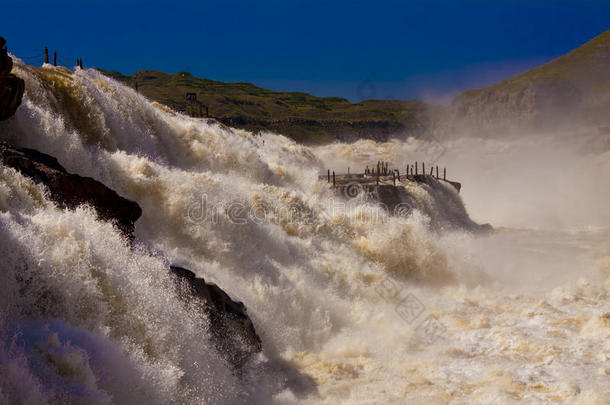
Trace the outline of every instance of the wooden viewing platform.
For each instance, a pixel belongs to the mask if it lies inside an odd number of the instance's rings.
[[[413,165],[407,166],[405,171],[401,173],[398,169],[390,169],[388,162],[378,161],[376,168],[369,169],[368,165],[363,173],[351,173],[348,167],[348,173],[340,174],[335,173],[335,171],[327,170],[327,174],[318,176],[320,180],[325,180],[335,188],[339,189],[347,196],[354,197],[359,193],[360,189],[364,191],[371,191],[380,186],[391,186],[395,187],[401,184],[405,185],[409,182],[424,183],[432,179],[449,183],[460,193],[461,183],[453,181],[447,180],[446,175],[446,168],[443,168],[443,174],[441,178],[439,175],[439,166],[431,166],[429,173],[426,173],[425,164],[421,163],[421,171],[417,161]]]

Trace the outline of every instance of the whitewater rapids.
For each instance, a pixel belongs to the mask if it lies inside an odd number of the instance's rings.
[[[610,144],[586,138],[575,153],[572,145],[556,150],[554,139],[518,140],[393,141],[381,144],[369,141],[312,148],[298,145],[286,137],[268,133],[258,136],[204,120],[181,116],[91,69],[32,68],[17,61],[14,71],[27,82],[24,101],[14,118],[0,126],[0,140],[53,155],[68,171],[95,178],[142,207],[143,214],[136,224],[136,246],[132,249],[111,224],[100,222],[87,206],[71,211],[56,209],[40,186],[3,165],[0,171],[0,403],[167,404],[424,404],[555,403],[602,404],[610,402],[610,217],[609,210]],[[475,220],[492,223],[498,231],[477,237],[465,225],[469,220],[460,198],[449,186],[409,187],[416,208],[405,216],[391,216],[368,201],[356,199],[348,206],[317,177],[327,169],[359,168],[382,159],[398,165],[427,158],[421,154],[437,157],[448,166],[450,178],[463,182],[463,197]],[[189,312],[177,301],[167,265],[182,265],[222,287],[231,297],[243,301],[263,341],[264,352],[236,374],[211,345],[199,314]],[[567,170],[566,158],[576,167]]]

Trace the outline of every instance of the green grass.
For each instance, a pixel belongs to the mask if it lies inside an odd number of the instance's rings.
[[[464,91],[453,100],[447,114],[450,131],[465,129],[469,132],[497,133],[518,128],[548,130],[573,127],[582,125],[601,128],[610,125],[610,29],[572,51],[545,64],[509,78],[491,86],[480,89]]]
[[[607,88],[610,83],[610,30],[608,30],[579,47],[566,54],[555,59],[543,65],[529,70],[521,74],[510,77],[494,85],[482,89],[468,90],[461,93],[455,100],[475,98],[485,91],[508,91],[529,85],[543,85],[551,87],[556,85],[571,86],[585,92],[594,92],[598,89]]]
[[[448,110],[416,100],[366,100],[354,104],[341,97],[316,97],[307,93],[273,91],[242,82],[228,83],[195,77],[187,72],[172,74],[156,71],[140,71],[130,76],[113,71],[100,70],[105,74],[133,87],[137,84],[141,93],[151,99],[176,109],[186,109],[185,93],[196,92],[199,100],[209,107],[209,115],[230,126],[256,131],[268,130],[286,135],[302,143],[327,143],[336,140],[351,141],[363,138],[385,140],[392,136],[420,135],[435,125],[441,117],[454,115],[460,119],[469,106],[476,105],[474,111],[495,124],[497,118],[517,122],[520,118],[519,109],[539,109],[533,112],[543,117],[546,106],[559,106],[557,111],[586,110],[587,115],[598,121],[610,115],[610,31],[606,31],[580,47],[548,63],[485,88],[464,91],[456,97]],[[534,106],[516,104],[503,108],[512,95],[513,100],[533,89],[537,97]]]
[[[337,139],[354,140],[364,137],[384,139],[396,134],[419,134],[428,127],[431,121],[430,115],[438,112],[438,108],[416,100],[368,100],[357,103],[352,103],[341,97],[317,97],[303,92],[279,92],[258,87],[250,83],[237,82],[227,83],[196,77],[187,72],[181,72],[170,74],[158,71],[140,71],[130,76],[124,75],[119,72],[99,69],[104,74],[133,87],[137,84],[140,92],[148,98],[176,109],[186,109],[186,92],[197,93],[197,99],[209,107],[209,115],[228,125],[254,131],[269,130],[289,136],[300,142],[307,143],[327,143]]]

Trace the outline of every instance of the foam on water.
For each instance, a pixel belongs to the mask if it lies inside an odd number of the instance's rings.
[[[95,178],[142,206],[143,214],[136,225],[137,246],[132,250],[110,224],[98,222],[89,208],[60,211],[45,197],[45,190],[11,169],[0,167],[0,224],[2,259],[0,263],[0,402],[73,403],[323,403],[334,404],[413,403],[497,403],[555,401],[603,402],[609,390],[608,228],[575,234],[511,230],[480,238],[469,233],[470,220],[457,193],[440,183],[406,190],[416,209],[407,216],[395,217],[364,200],[354,199],[349,206],[316,178],[330,163],[354,167],[383,159],[402,164],[400,151],[427,153],[437,147],[412,140],[382,144],[369,142],[310,149],[274,133],[257,136],[215,123],[181,116],[92,70],[35,69],[16,62],[16,73],[26,80],[26,96],[16,116],[0,128],[4,140],[54,155],[69,171]],[[264,344],[264,353],[237,376],[209,343],[203,315],[184,307],[177,298],[166,268],[170,262],[188,267],[245,303]],[[514,274],[532,274],[539,267],[561,279],[535,291],[524,291]],[[431,336],[423,320],[440,321],[439,333]],[[597,154],[597,168],[609,168],[602,152]],[[561,259],[547,260],[560,251]]]

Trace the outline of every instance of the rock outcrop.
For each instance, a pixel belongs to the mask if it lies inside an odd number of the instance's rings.
[[[12,147],[5,143],[0,143],[0,161],[5,165],[15,169],[36,182],[44,184],[49,189],[49,197],[61,207],[72,209],[84,204],[89,205],[94,208],[100,219],[112,222],[132,241],[135,222],[141,215],[142,211],[138,204],[120,196],[114,191],[98,181],[91,178],[68,173],[58,162],[55,158],[32,149]]]
[[[502,135],[503,133],[557,129],[583,125],[604,128],[610,124],[610,76],[608,72],[610,68],[610,29],[595,38],[570,52],[548,63],[485,88],[465,91],[456,97],[444,116],[435,126],[440,133],[453,133],[458,132],[479,135]]]
[[[5,120],[13,116],[21,103],[25,87],[23,80],[10,73],[13,66],[12,58],[8,54],[5,38],[0,37],[0,121]]]
[[[101,220],[110,221],[133,243],[135,223],[142,213],[140,206],[135,202],[125,199],[99,181],[67,172],[54,157],[32,149],[14,147],[0,140],[0,164],[13,168],[34,181],[45,185],[48,190],[48,197],[62,208],[73,209],[81,205],[89,205],[94,209]],[[174,274],[181,298],[187,303],[193,304],[206,312],[213,343],[226,360],[238,370],[255,354],[262,351],[262,344],[243,303],[235,301],[219,287],[195,276],[193,272],[183,268],[171,266],[170,271]],[[0,120],[8,119],[13,115],[20,104],[24,90],[24,81],[10,74],[13,64],[8,54],[5,40],[0,37]]]
[[[202,278],[197,278],[192,271],[176,266],[171,266],[170,270],[175,275],[178,288],[182,299],[189,303],[195,300],[200,304],[208,316],[213,342],[219,351],[226,359],[230,363],[238,369],[253,355],[262,350],[261,340],[258,335],[243,303],[235,301],[219,287],[212,283],[208,283]]]
[[[361,139],[369,139],[380,142],[386,142],[393,137],[420,136],[431,126],[429,117],[422,111],[418,117],[409,117],[402,120],[391,119],[383,120],[351,120],[307,119],[292,118],[269,120],[241,116],[219,117],[218,121],[230,127],[241,128],[254,132],[263,131],[269,131],[283,134],[290,137],[298,142],[306,144],[326,143],[334,141],[349,142]]]
[[[32,149],[14,147],[0,141],[0,163],[13,168],[38,183],[44,184],[48,189],[50,198],[61,207],[72,209],[83,204],[91,206],[97,213],[100,219],[112,222],[133,242],[134,222],[141,216],[142,211],[138,204],[121,197],[114,191],[94,179],[68,173],[55,158]],[[214,284],[205,282],[204,278],[197,278],[194,273],[181,267],[171,266],[170,271],[174,274],[181,298],[187,303],[194,303],[205,311],[210,323],[209,327],[213,343],[226,360],[238,370],[255,354],[262,350],[261,340],[257,334],[244,304],[234,300],[220,288]]]

